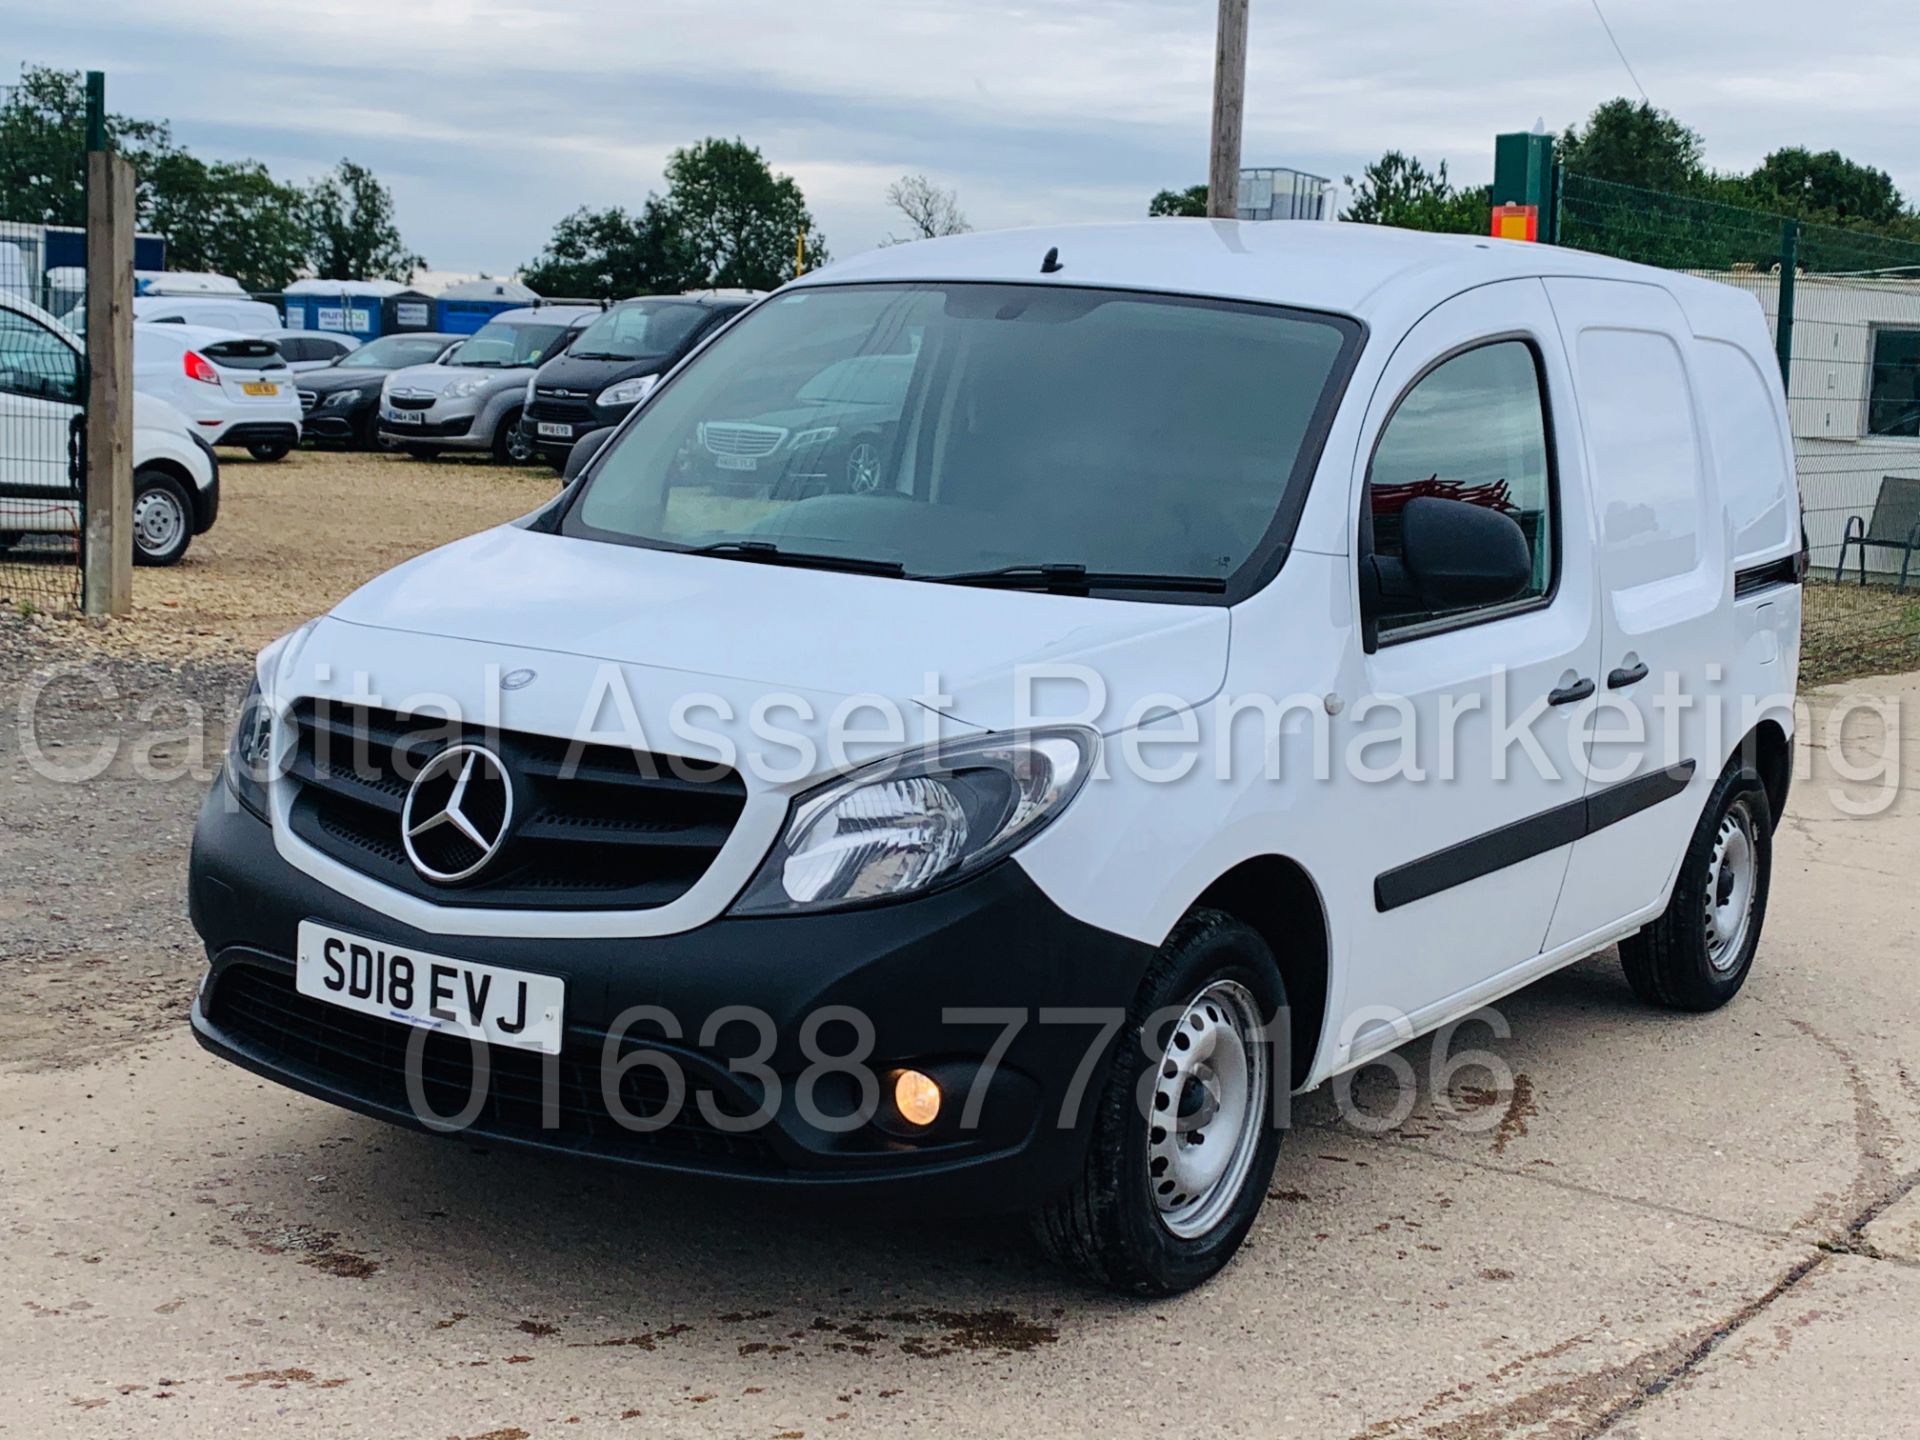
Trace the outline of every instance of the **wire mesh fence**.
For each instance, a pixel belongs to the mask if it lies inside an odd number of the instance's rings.
[[[1557,225],[1558,243],[1713,279],[1749,291],[1762,307],[1782,360],[1806,527],[1814,568],[1834,578],[1843,559],[1851,579],[1897,583],[1905,564],[1920,585],[1920,407],[1920,244],[1687,196],[1668,194],[1567,174],[1561,177]]]
[[[0,208],[0,607],[50,612],[78,609],[82,598],[82,487],[86,380],[83,348],[68,328],[85,305],[84,230],[44,223],[45,213],[11,214]],[[65,188],[85,191],[85,152],[75,147]],[[12,209],[24,204],[15,186],[0,202]],[[0,155],[0,171],[11,174],[10,156]]]

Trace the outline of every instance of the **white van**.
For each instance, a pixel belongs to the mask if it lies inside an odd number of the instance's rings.
[[[31,535],[73,535],[80,526],[80,507],[74,493],[84,351],[79,341],[47,312],[25,300],[0,294],[0,556]],[[159,397],[138,393],[134,396],[133,499],[134,560],[142,565],[171,565],[184,557],[193,537],[213,527],[219,508],[219,468],[210,445],[194,433],[185,416]]]
[[[761,300],[671,372],[547,509],[401,565],[262,654],[252,701],[197,829],[189,903],[210,960],[192,1022],[208,1049],[308,1093],[399,1123],[763,1184],[1032,1211],[1053,1254],[1124,1292],[1171,1293],[1214,1274],[1247,1235],[1277,1159],[1284,1100],[1616,942],[1633,990],[1653,1005],[1708,1011],[1741,989],[1762,933],[1774,826],[1787,796],[1804,559],[1786,410],[1761,311],[1738,289],[1543,246],[1360,227],[1162,221],[946,238],[837,263]],[[817,460],[854,429],[875,452],[858,474]],[[855,383],[877,366],[904,369],[900,384]]]
[[[275,338],[284,328],[280,311],[274,305],[254,300],[244,294],[195,294],[191,295],[145,294],[133,300],[134,317],[137,322],[151,324],[177,324],[228,331],[249,336]]]

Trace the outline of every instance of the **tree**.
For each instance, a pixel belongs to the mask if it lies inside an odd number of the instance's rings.
[[[395,222],[391,194],[371,171],[344,157],[334,171],[311,184],[304,205],[309,240],[308,261],[316,276],[325,279],[389,279],[405,282],[427,262],[406,248]]]
[[[699,283],[693,272],[694,260],[657,197],[649,196],[637,215],[618,207],[596,212],[583,207],[561,219],[542,254],[522,269],[520,279],[543,295],[588,298],[623,298],[634,295],[681,292]]]
[[[966,233],[972,228],[958,207],[956,193],[939,187],[922,174],[904,176],[889,186],[886,195],[887,202],[902,213],[911,228],[911,233],[905,237],[888,236],[885,245]]]
[[[18,85],[5,89],[0,104],[0,220],[69,226],[85,225],[85,125],[86,99],[83,73],[25,64]],[[111,145],[132,162],[137,176],[139,212],[143,223],[149,221],[154,205],[154,172],[159,161],[180,154],[167,125],[109,113],[105,122]]]
[[[1204,218],[1207,214],[1208,186],[1204,182],[1181,190],[1164,189],[1156,193],[1149,202],[1148,213],[1150,217],[1185,217]]]
[[[669,189],[659,202],[661,214],[687,248],[697,287],[771,289],[796,275],[796,243],[804,236],[807,268],[816,268],[829,259],[823,237],[816,228],[798,183],[790,176],[774,174],[758,150],[739,139],[730,141],[711,138],[672,153],[665,168]]]
[[[279,291],[297,277],[306,262],[309,240],[301,190],[275,181],[263,166],[253,161],[206,163],[183,151],[160,156],[149,173],[154,199],[148,224],[167,239],[169,268],[227,273],[251,291]]]
[[[1854,220],[1885,227],[1901,220],[1907,215],[1902,197],[1888,173],[1850,160],[1832,150],[1814,153],[1802,147],[1791,147],[1771,152],[1745,181],[1757,203],[1770,207],[1842,221]]]
[[[1358,183],[1351,175],[1343,178],[1353,197],[1341,218],[1351,222],[1389,225],[1408,229],[1453,233],[1484,233],[1490,212],[1490,186],[1459,191],[1450,183],[1446,161],[1430,172],[1420,159],[1395,150],[1365,168]]]
[[[1692,192],[1705,179],[1700,135],[1644,100],[1637,103],[1619,97],[1597,107],[1582,130],[1570,126],[1558,143],[1558,157],[1569,171],[1590,178],[1669,192]]]

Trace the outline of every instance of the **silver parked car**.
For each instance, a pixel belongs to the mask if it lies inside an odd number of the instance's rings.
[[[518,434],[528,382],[542,362],[564,351],[581,330],[602,313],[599,306],[551,305],[511,310],[497,316],[437,364],[416,366],[394,372],[383,385],[378,426],[380,440],[427,459],[445,450],[491,451],[497,460],[530,461],[531,450]]]

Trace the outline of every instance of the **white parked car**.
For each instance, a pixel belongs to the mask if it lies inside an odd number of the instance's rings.
[[[1708,1012],[1741,991],[1766,919],[1772,834],[1787,797],[1805,558],[1786,406],[1768,328],[1750,293],[1554,247],[1352,226],[1164,220],[951,238],[874,251],[810,274],[758,302],[662,379],[556,500],[532,516],[408,561],[262,653],[252,702],[197,827],[189,906],[211,962],[192,1014],[201,1042],[252,1071],[373,1116],[498,1142],[803,1190],[1029,1210],[1056,1257],[1125,1293],[1170,1294],[1218,1272],[1252,1228],[1274,1172],[1289,1091],[1318,1086],[1611,944],[1649,1005]],[[849,426],[872,439],[856,477],[816,461]]]
[[[262,337],[271,340],[286,360],[290,369],[297,374],[329,367],[361,347],[362,342],[356,337],[331,331],[295,329],[284,329]]]
[[[78,529],[80,508],[72,492],[76,489],[74,429],[81,414],[82,345],[53,316],[24,300],[0,294],[0,553],[32,534],[72,535]],[[214,452],[177,409],[155,396],[136,392],[134,403],[134,559],[142,565],[170,565],[184,556],[193,537],[214,525],[219,506],[219,471]]]
[[[254,300],[244,294],[147,295],[135,297],[133,306],[135,322],[150,324],[177,324],[224,330],[251,336],[275,336],[283,332],[283,317],[274,305]]]
[[[188,325],[138,323],[134,327],[134,380],[137,390],[164,398],[188,416],[198,434],[212,444],[243,447],[258,461],[280,460],[299,443],[303,411],[290,367],[270,340]]]

